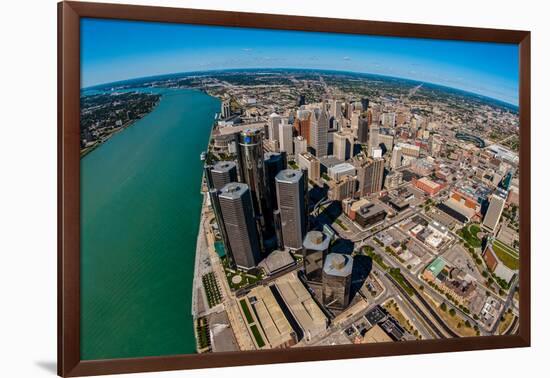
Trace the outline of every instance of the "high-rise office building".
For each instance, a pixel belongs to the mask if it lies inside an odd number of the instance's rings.
[[[347,198],[353,197],[356,192],[356,187],[357,181],[355,177],[347,175],[336,181],[332,179],[328,184],[328,198],[331,200],[341,201]]]
[[[391,190],[397,188],[402,184],[403,180],[403,173],[398,171],[393,171],[387,175],[384,181],[384,187]]]
[[[303,239],[306,229],[306,206],[305,197],[307,185],[303,173],[299,170],[286,169],[280,172],[276,177],[278,208],[280,210],[281,224],[284,246],[293,250],[297,250],[302,247]]]
[[[269,117],[268,122],[268,139],[271,141],[275,141],[279,142],[279,125],[283,122],[283,118],[277,114],[276,113],[272,113]]]
[[[307,144],[310,145],[311,141],[310,137],[310,133],[312,118],[312,111],[305,109],[299,109],[296,114],[294,121],[294,127],[297,135],[301,136],[306,139]]]
[[[379,137],[378,139],[380,129],[378,125],[374,124],[371,124],[370,127],[369,131],[368,148],[368,154],[371,158],[373,155],[373,149],[377,147],[379,147]]]
[[[306,102],[305,95],[301,94],[299,96],[298,103],[298,107],[303,106],[307,103]]]
[[[222,188],[218,196],[223,221],[223,225],[226,230],[233,261],[238,269],[249,270],[255,267],[260,260],[261,252],[260,243],[256,225],[254,221],[252,199],[248,185],[243,183],[237,183],[233,182],[228,184]]]
[[[209,188],[214,188],[220,190],[228,183],[237,181],[237,167],[235,162],[231,161],[218,161],[212,166],[205,166],[207,182],[210,179]]]
[[[360,111],[356,110],[353,112],[352,112],[350,120],[350,126],[355,135],[358,133],[359,121],[361,117],[361,115]]]
[[[338,120],[339,119],[342,117],[342,102],[339,100],[335,100],[337,99],[333,100],[332,101],[330,107],[330,115],[334,118]]]
[[[361,103],[363,111],[367,111],[369,104],[369,100],[366,98],[362,98],[361,101]]]
[[[273,218],[274,224],[275,234],[277,241],[277,247],[280,251],[284,249],[284,243],[283,238],[281,221],[280,210],[277,209],[273,211]]]
[[[488,208],[484,217],[483,222],[483,227],[493,232],[496,230],[503,211],[505,206],[508,193],[504,190],[498,188],[491,196]]]
[[[333,139],[333,155],[338,159],[344,161],[348,159],[350,155],[351,150],[350,135],[341,131],[334,134]]]
[[[392,128],[395,127],[396,121],[396,113],[394,112],[390,112],[392,113],[383,113],[382,116],[382,124],[384,127],[388,127]]]
[[[357,134],[357,138],[360,144],[365,144],[368,142],[368,130],[369,132],[368,122],[367,118],[361,117],[358,120]]]
[[[307,170],[310,179],[316,182],[320,179],[320,160],[318,159],[309,152],[305,152],[298,155],[297,161],[299,166],[301,170]]]
[[[281,122],[279,125],[279,150],[285,152],[289,155],[294,155],[293,134],[293,125],[286,122]]]
[[[324,104],[320,108],[316,108],[313,112],[311,125],[310,130],[310,138],[309,143],[318,158],[327,156],[328,150],[328,118]]]
[[[322,276],[323,288],[323,303],[325,307],[331,310],[342,311],[350,304],[352,274],[353,266],[353,257],[348,255],[331,253],[326,256],[323,268]]]
[[[264,233],[266,229],[266,223],[271,222],[271,212],[268,208],[267,199],[267,194],[264,167],[264,157],[262,141],[262,132],[258,130],[252,130],[248,129],[238,134],[237,153],[240,181],[247,184],[251,193],[254,212],[257,221],[260,234]]]
[[[393,135],[385,134],[379,134],[378,137],[378,145],[383,149],[383,153],[386,153],[392,150],[394,145],[394,139]]]
[[[308,152],[307,151],[307,141],[304,137],[300,136],[298,136],[294,138],[294,155],[296,156],[302,153]]]
[[[401,166],[402,156],[402,151],[401,147],[397,146],[396,145],[393,149],[392,153],[391,162],[391,167],[393,171]]]
[[[209,193],[210,203],[214,213],[219,232],[221,236],[224,246],[226,254],[232,267],[236,267],[232,252],[230,243],[226,228],[223,220],[219,198],[220,191],[215,188],[210,186],[212,182],[207,180],[209,187]],[[208,172],[205,173],[208,175]]]
[[[307,281],[322,282],[322,275],[323,267],[330,243],[330,238],[326,235],[319,231],[310,231],[305,236],[303,244],[303,252],[302,252],[304,264],[304,271]]]
[[[361,155],[354,160],[354,164],[357,170],[357,176],[359,196],[364,196],[381,191],[383,185],[384,163],[384,158],[366,158]]]
[[[267,191],[268,191],[269,207],[273,209],[277,209],[276,181],[275,179],[278,173],[286,168],[287,163],[286,160],[286,153],[277,153],[269,152],[264,154],[264,159],[265,175]]]

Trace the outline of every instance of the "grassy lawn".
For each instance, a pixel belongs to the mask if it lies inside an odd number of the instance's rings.
[[[480,231],[480,227],[475,224],[471,224],[473,225],[466,226],[460,230],[459,230],[458,234],[472,247],[477,248],[481,247],[481,240],[477,237],[477,233]]]
[[[237,290],[246,287],[255,283],[263,278],[259,275],[254,275],[234,270],[229,267],[227,256],[223,256],[222,259],[222,264],[224,268],[225,274],[229,285],[232,290]],[[233,282],[233,276],[240,276],[241,278],[240,282],[236,283]]]
[[[250,324],[254,322],[254,320],[251,313],[248,305],[245,299],[242,299],[239,301],[245,315],[247,322]]]
[[[335,220],[334,218],[334,223],[335,223],[341,228],[345,231],[349,230],[348,229],[342,221],[337,218]]]
[[[376,253],[370,248],[364,247],[363,249],[364,253],[368,256],[378,265],[384,270],[388,270],[389,268],[384,262],[382,257]]]
[[[250,327],[250,328],[252,332],[258,346],[259,347],[261,348],[266,345],[256,325],[255,324]]]
[[[415,336],[419,339],[421,339],[421,335],[419,335],[418,331],[414,328],[408,319],[404,316],[396,302],[393,299],[384,305],[384,307],[392,317],[396,319],[410,334]]]
[[[457,315],[453,316],[452,317],[448,311],[443,311],[440,307],[432,298],[428,296],[423,296],[434,306],[432,306],[436,311],[445,323],[456,333],[462,337],[467,337],[476,336],[477,334],[476,330],[472,327],[466,327],[465,323],[461,317]]]
[[[518,252],[499,241],[494,239],[492,247],[495,253],[499,259],[504,265],[513,270],[519,269],[519,256]]]
[[[397,281],[400,286],[406,291],[409,296],[413,296],[414,292],[412,288],[405,281],[404,277],[400,272],[399,268],[393,268],[389,269],[389,271],[390,276],[396,281]]]
[[[508,328],[512,322],[515,316],[512,312],[507,312],[502,316],[504,316],[504,320],[501,321],[498,327],[498,334],[500,334],[502,335]]]

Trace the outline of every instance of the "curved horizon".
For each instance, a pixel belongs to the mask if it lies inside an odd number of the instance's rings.
[[[81,22],[81,87],[85,88],[128,80],[181,73],[255,69],[290,69],[329,70],[391,77],[432,84],[468,92],[517,106],[519,102],[519,60],[518,45],[507,44],[345,34],[181,24],[169,24],[133,21],[121,21],[83,18]]]
[[[496,98],[482,94],[446,85],[403,77],[393,76],[368,72],[362,72],[328,69],[303,68],[291,67],[276,67],[270,68],[260,67],[254,68],[239,68],[213,69],[200,71],[171,72],[138,77],[133,77],[109,82],[101,83],[81,88],[81,91],[92,90],[95,88],[125,83],[126,82],[137,81],[151,79],[168,76],[199,74],[205,74],[218,72],[239,71],[254,71],[265,70],[282,71],[286,70],[291,71],[303,71],[326,72],[333,72],[347,74],[351,74],[371,76],[375,76],[392,79],[396,79],[414,82],[422,84],[430,85],[463,92],[470,95],[477,96],[499,102],[519,109],[518,105]]]

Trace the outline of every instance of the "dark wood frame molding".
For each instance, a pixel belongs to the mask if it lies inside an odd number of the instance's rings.
[[[530,116],[530,31],[520,31],[354,20],[173,8],[76,2],[60,2],[58,6],[58,375],[63,376],[76,376],[233,366],[242,365],[341,359],[409,354],[430,353],[530,346]],[[80,46],[80,21],[82,17],[261,28],[425,38],[490,42],[519,44],[520,61],[520,194],[520,284],[521,290],[519,335],[464,338],[364,345],[349,345],[293,349],[151,357],[141,358],[85,361],[80,360],[80,227],[79,222],[80,192],[79,171],[80,167],[79,144]]]

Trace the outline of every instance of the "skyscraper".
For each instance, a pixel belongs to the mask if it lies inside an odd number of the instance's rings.
[[[229,239],[226,228],[224,223],[220,205],[219,198],[220,191],[212,187],[209,187],[209,195],[211,206],[213,210],[218,227],[224,246],[226,254],[232,267],[236,266],[233,256]]]
[[[249,270],[255,267],[259,261],[261,253],[259,237],[253,215],[252,199],[248,185],[241,183],[237,183],[233,182],[228,184],[221,189],[218,197],[224,227],[226,231],[233,260],[237,268],[245,270]]]
[[[282,123],[283,119],[282,117],[275,113],[273,113],[269,116],[268,123],[268,139],[272,141],[279,141],[279,125]]]
[[[492,194],[487,211],[483,220],[483,226],[492,232],[496,230],[501,216],[506,203],[507,196],[507,192],[499,188]]]
[[[391,162],[391,167],[393,171],[401,166],[402,156],[402,151],[401,147],[397,146],[396,145],[393,149],[392,153]]]
[[[357,175],[359,196],[364,196],[381,191],[382,190],[384,169],[384,158],[365,158],[364,155],[360,155],[353,162],[357,169]]]
[[[328,117],[326,111],[324,110],[325,106],[324,105],[320,108],[316,108],[313,112],[311,125],[310,132],[310,136],[309,145],[313,148],[315,152],[315,156],[319,157],[323,157],[327,156],[328,150]]]
[[[276,209],[278,208],[277,201],[276,187],[276,183],[275,179],[278,173],[286,168],[286,153],[277,153],[269,152],[264,155],[264,160],[265,174],[266,184],[270,206],[271,208]]]
[[[351,148],[351,144],[349,140],[349,135],[344,132],[338,132],[334,134],[333,149],[333,153],[335,157],[339,159],[344,161],[348,159],[350,154]]]
[[[298,155],[297,161],[299,166],[301,170],[307,170],[310,179],[316,182],[320,179],[320,161],[316,157],[309,153],[305,152]]]
[[[220,190],[228,183],[237,181],[237,170],[236,163],[232,161],[218,161],[212,166],[206,166],[206,174],[207,180],[211,180],[209,184],[209,188],[214,188]]]
[[[353,257],[348,255],[334,253],[330,253],[326,257],[323,268],[322,276],[323,288],[323,303],[326,308],[333,310],[341,311],[345,309],[350,303],[353,262]]]
[[[366,144],[368,141],[368,122],[367,118],[362,117],[358,119],[357,136],[358,141],[362,144]]]
[[[336,119],[338,120],[339,119],[342,117],[342,102],[339,100],[333,100],[331,103],[330,111],[330,115]]]
[[[302,153],[308,152],[307,151],[307,141],[304,137],[300,136],[298,136],[294,138],[294,155],[296,156]]]
[[[295,170],[287,169],[282,171],[276,176],[276,180],[278,207],[280,211],[282,235],[285,247],[295,250],[302,248],[303,237],[306,230],[306,205],[305,198],[306,184],[303,174],[300,170]]]
[[[296,131],[297,135],[301,136],[306,139],[307,144],[310,145],[311,141],[310,137],[310,133],[312,118],[312,111],[304,109],[299,109],[296,114],[294,121],[294,127]]]
[[[309,231],[304,238],[303,246],[304,268],[304,272],[307,280],[309,281],[322,282],[322,274],[324,261],[326,257],[330,242],[330,238],[319,231]]]
[[[371,124],[370,126],[368,144],[368,155],[372,157],[373,151],[373,149],[379,146],[379,142],[378,137],[380,129],[378,125],[374,124]]]
[[[366,98],[362,98],[361,101],[361,103],[363,111],[367,111],[369,104],[369,100]]]
[[[258,130],[252,130],[248,129],[238,134],[237,152],[240,180],[247,184],[251,193],[254,212],[256,218],[259,226],[260,234],[265,233],[266,222],[270,222],[271,213],[268,209],[267,202],[267,194],[264,167],[264,158],[262,142],[262,132]]]
[[[305,95],[304,94],[300,94],[299,96],[298,103],[298,107],[305,105],[306,103]]]
[[[293,126],[284,121],[279,124],[279,150],[285,152],[289,155],[294,155],[293,136]]]

